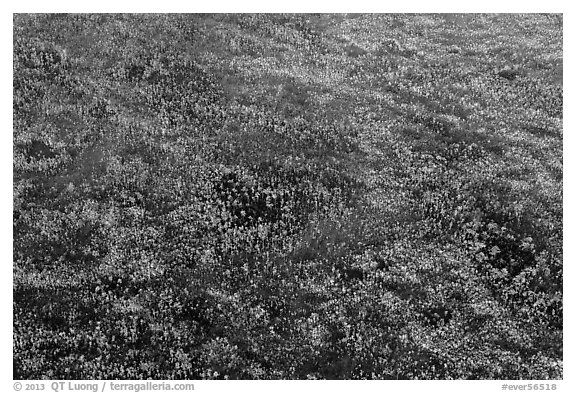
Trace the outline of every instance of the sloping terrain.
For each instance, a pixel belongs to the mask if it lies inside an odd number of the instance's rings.
[[[261,379],[555,379],[562,378],[562,63],[562,17],[557,15],[17,15],[14,19],[14,188],[14,379]]]

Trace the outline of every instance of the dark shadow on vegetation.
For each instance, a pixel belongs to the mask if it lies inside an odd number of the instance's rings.
[[[449,323],[452,318],[452,311],[444,306],[438,306],[436,307],[432,307],[424,309],[422,313],[425,318],[430,326],[436,327],[440,324],[445,324]]]
[[[34,140],[29,143],[25,144],[17,144],[16,147],[22,150],[28,159],[48,159],[56,157],[57,155],[51,147],[45,143],[37,140]]]

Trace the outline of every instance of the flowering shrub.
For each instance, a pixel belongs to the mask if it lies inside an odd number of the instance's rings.
[[[14,185],[14,379],[562,379],[562,98],[562,18],[552,15],[35,15],[14,16]]]

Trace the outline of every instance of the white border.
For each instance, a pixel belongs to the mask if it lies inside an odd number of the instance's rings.
[[[120,1],[108,0],[85,2],[71,0],[47,1],[36,0],[15,2],[10,5],[10,12],[20,13],[39,12],[96,12],[191,13],[202,13],[225,12],[229,13],[272,12],[293,12],[297,13],[310,12],[324,13],[328,12],[347,13],[353,12],[396,13],[436,13],[479,12],[483,13],[502,12],[522,13],[531,12],[561,13],[566,10],[565,2],[557,0],[542,1],[528,0],[524,1],[510,0],[459,1],[451,0],[428,1],[424,0],[392,1],[357,0],[351,1],[319,1],[301,0],[279,1],[251,0],[236,1],[230,0],[218,0],[202,2],[174,0],[156,1],[147,0],[139,1]]]
[[[564,275],[566,284],[564,290],[565,335],[564,344],[565,362],[564,381],[557,381],[559,391],[575,391],[574,338],[572,334],[575,330],[573,307],[574,295],[573,282],[576,257],[573,244],[576,239],[574,224],[576,206],[572,203],[576,198],[571,174],[575,167],[574,143],[576,137],[574,133],[574,78],[571,70],[575,69],[574,52],[574,15],[562,1],[499,1],[493,0],[476,2],[460,1],[446,1],[390,2],[382,1],[314,2],[302,0],[293,0],[288,2],[242,1],[229,2],[215,1],[206,2],[158,1],[124,2],[106,0],[89,3],[74,1],[25,1],[1,6],[9,9],[1,14],[2,92],[2,124],[6,126],[0,136],[1,161],[0,180],[2,185],[0,217],[1,227],[1,252],[0,275],[2,282],[0,289],[0,315],[4,316],[5,322],[1,324],[0,353],[1,367],[0,391],[12,392],[12,326],[7,321],[12,312],[12,196],[12,143],[10,131],[12,120],[12,13],[45,12],[402,12],[535,12],[564,13],[564,59],[565,63],[564,84],[565,110],[564,117]],[[293,381],[251,382],[247,381],[227,382],[197,381],[195,390],[226,391],[234,390],[267,392],[272,389],[344,391],[358,389],[365,391],[381,392],[388,389],[393,392],[404,390],[459,392],[465,391],[476,392],[500,391],[503,381],[375,381],[371,382],[345,381]]]

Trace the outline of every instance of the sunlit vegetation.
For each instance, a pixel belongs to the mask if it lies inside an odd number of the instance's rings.
[[[562,379],[562,63],[562,17],[557,15],[399,15],[17,15],[14,19],[13,139],[14,379]]]

